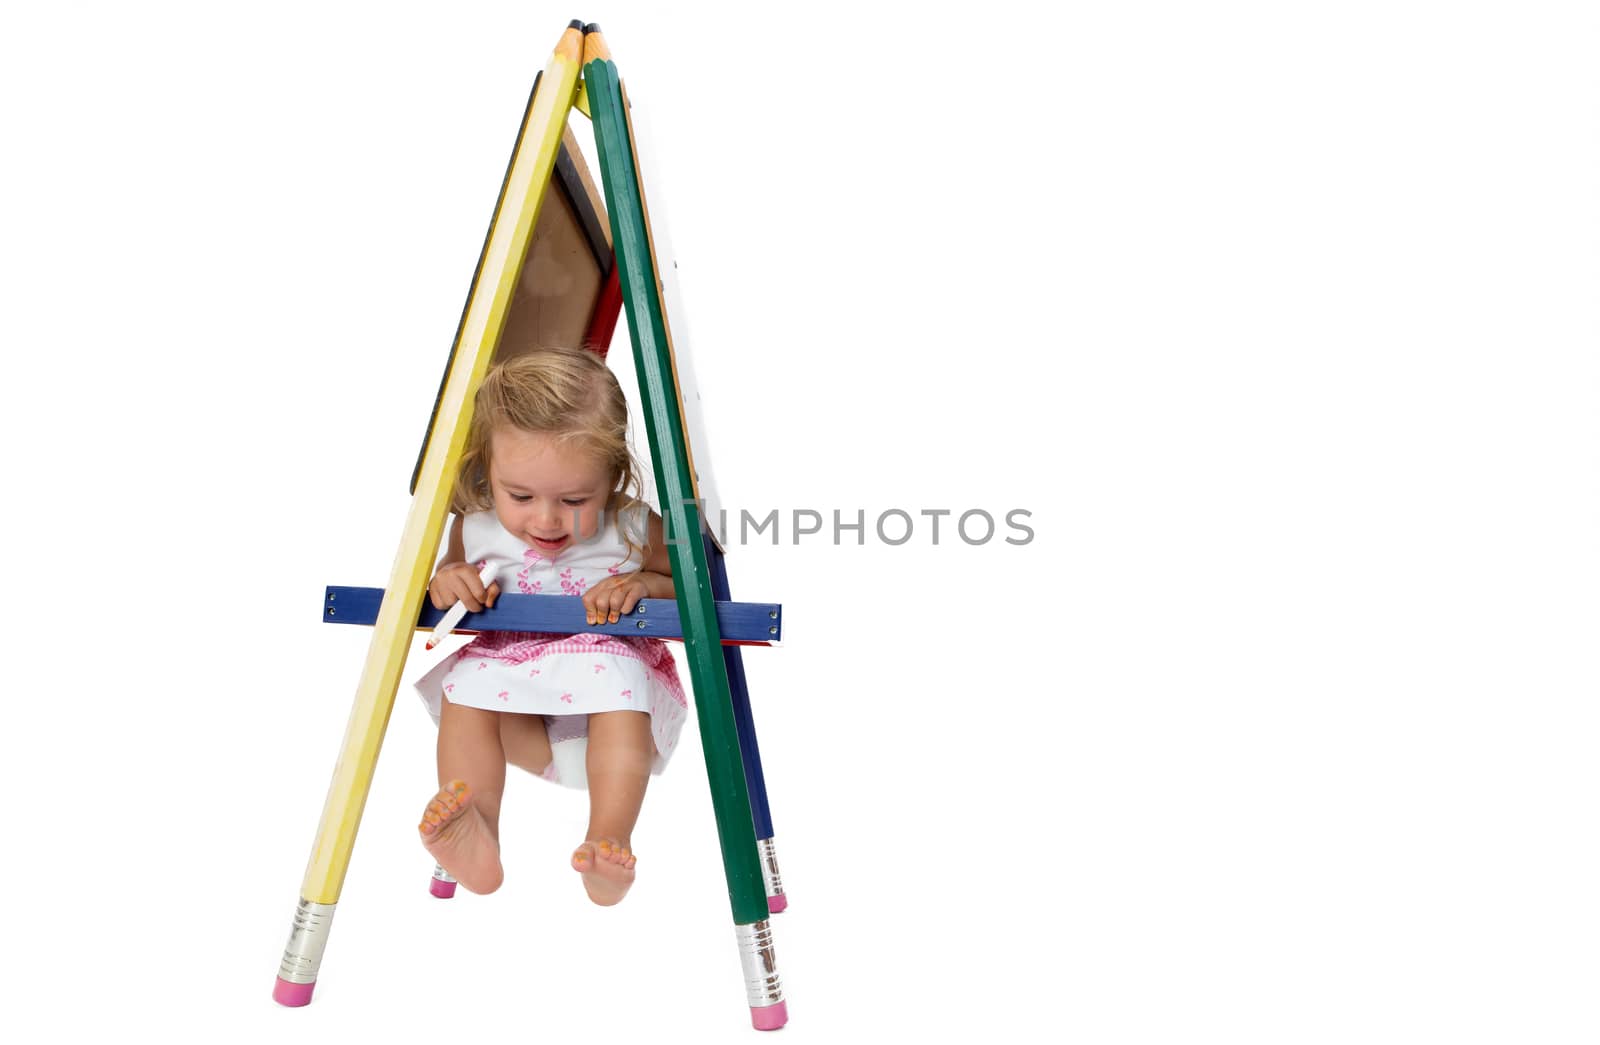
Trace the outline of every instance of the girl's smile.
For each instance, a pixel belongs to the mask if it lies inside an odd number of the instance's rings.
[[[534,433],[503,425],[491,433],[489,479],[497,518],[507,531],[551,558],[568,546],[592,538],[598,531],[615,479],[600,461],[547,433]]]

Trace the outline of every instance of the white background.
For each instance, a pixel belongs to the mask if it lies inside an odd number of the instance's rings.
[[[652,203],[670,211],[717,473],[730,503],[760,510],[1030,509],[1033,542],[832,543],[829,535],[732,549],[734,595],[785,603],[785,645],[746,655],[791,908],[775,922],[794,1040],[945,1040],[1017,1033],[1079,1042],[1595,1041],[1598,546],[1599,17],[1586,4],[1230,3],[892,8],[608,4],[584,11],[533,4],[54,4],[0,23],[0,150],[10,706],[1,735],[10,779],[3,1007],[31,1041],[134,1032],[173,1041],[653,1040],[751,1041],[697,739],[652,788],[637,835],[640,883],[620,908],[592,909],[563,860],[582,830],[582,798],[519,778],[506,795],[504,889],[435,902],[413,826],[433,784],[432,724],[407,692],[397,701],[312,1006],[289,1012],[268,999],[366,646],[366,632],[318,623],[324,584],[385,584],[406,510],[408,478],[532,78],[574,14],[602,23],[630,92],[651,112]]]

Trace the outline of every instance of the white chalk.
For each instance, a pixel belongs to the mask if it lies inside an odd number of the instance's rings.
[[[460,622],[468,611],[466,605],[458,600],[446,613],[427,640],[425,648],[431,650],[447,637]],[[497,571],[497,565],[491,560],[481,569],[479,576],[480,582],[487,590]]]

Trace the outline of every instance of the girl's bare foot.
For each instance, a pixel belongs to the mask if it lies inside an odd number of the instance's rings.
[[[502,885],[503,875],[498,843],[478,810],[472,806],[472,795],[467,783],[453,779],[428,803],[419,826],[422,843],[433,856],[465,889],[480,894],[491,893]]]
[[[608,838],[586,840],[574,851],[571,862],[574,869],[581,872],[585,888],[591,900],[597,905],[608,906],[616,904],[624,897],[634,880],[636,858],[628,848]]]

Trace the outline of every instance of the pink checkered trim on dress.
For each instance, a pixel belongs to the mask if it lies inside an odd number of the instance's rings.
[[[664,686],[680,706],[687,708],[688,704],[669,649],[660,639],[609,636],[592,633],[565,635],[550,633],[507,632],[483,632],[457,654],[457,658],[476,657],[512,664],[533,663],[550,654],[572,654],[585,655],[599,653],[634,659],[644,663],[653,680]]]

